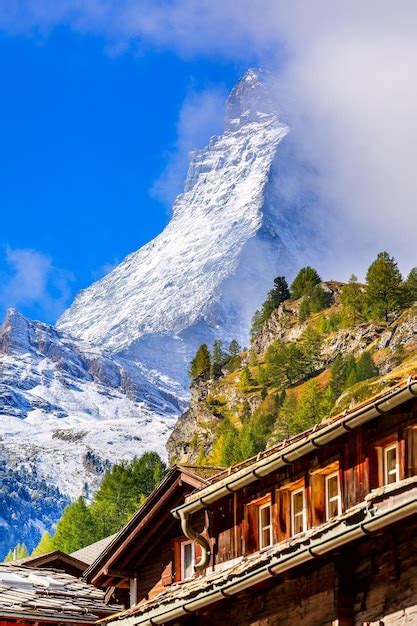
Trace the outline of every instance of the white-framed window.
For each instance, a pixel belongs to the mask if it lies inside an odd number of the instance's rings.
[[[337,471],[332,473],[325,476],[325,487],[326,509],[326,518],[327,520],[340,514],[341,514],[341,497],[339,476],[339,472]]]
[[[261,549],[271,545],[272,543],[272,522],[271,507],[270,503],[268,503],[260,506],[258,511],[259,515],[259,548]]]
[[[194,542],[191,541],[181,542],[181,574],[182,580],[186,580],[190,578],[194,575],[195,555],[195,547]]]
[[[389,484],[399,481],[399,459],[398,444],[397,442],[384,448],[384,484],[388,485]]]
[[[302,488],[291,491],[291,534],[294,535],[306,531],[306,518],[305,495],[305,490],[302,486]]]

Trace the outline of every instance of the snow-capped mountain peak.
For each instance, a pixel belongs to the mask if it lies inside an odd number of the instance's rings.
[[[270,83],[272,79],[269,72],[256,68],[251,68],[247,72],[232,90],[226,102],[225,115],[225,131],[233,131],[238,129],[245,124],[257,121],[261,121],[266,116],[271,115],[277,117],[277,112],[273,100]]]
[[[246,339],[250,317],[254,308],[263,297],[277,269],[284,271],[293,265],[293,250],[287,250],[281,239],[278,225],[268,217],[267,190],[271,177],[271,169],[280,143],[288,133],[288,128],[279,121],[274,111],[268,85],[269,75],[259,70],[249,70],[233,89],[226,104],[226,129],[223,135],[212,137],[207,148],[193,151],[184,191],[175,201],[171,221],[157,238],[129,256],[108,275],[80,293],[58,322],[58,328],[96,344],[144,361],[149,365],[185,383],[189,359],[200,342],[212,342],[215,337]]]

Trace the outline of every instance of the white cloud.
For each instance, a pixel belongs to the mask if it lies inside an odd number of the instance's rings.
[[[204,147],[207,143],[211,134],[223,131],[224,105],[227,93],[225,88],[218,86],[200,91],[190,91],[184,102],[180,112],[177,127],[177,138],[174,150],[168,156],[166,168],[151,189],[151,193],[162,201],[167,207],[171,207],[174,199],[182,191],[189,161],[189,154],[191,150]]]
[[[51,258],[35,250],[29,249],[13,249],[7,246],[4,253],[8,268],[1,277],[0,303],[4,308],[13,307],[20,308],[30,307],[39,315],[53,321],[64,309],[67,305],[71,296],[70,284],[73,279],[72,274],[64,270],[56,268],[53,264]]]
[[[12,3],[8,0],[0,0],[0,28],[30,32],[47,32],[56,25],[64,23],[81,32],[90,32],[103,36],[109,45],[149,47],[172,50],[185,57],[201,56],[259,63],[279,73],[278,99],[287,119],[293,127],[293,141],[297,142],[298,159],[311,165],[317,173],[314,179],[321,209],[317,217],[329,231],[333,242],[327,263],[322,262],[323,271],[360,273],[379,249],[386,248],[398,257],[403,270],[416,264],[413,242],[417,239],[416,211],[417,183],[414,164],[417,141],[417,39],[415,35],[417,4],[414,0],[369,0],[365,2],[357,0],[293,0],[174,0],[170,2],[138,0],[29,0]],[[158,189],[167,199],[174,193],[189,141],[179,128],[178,151]]]

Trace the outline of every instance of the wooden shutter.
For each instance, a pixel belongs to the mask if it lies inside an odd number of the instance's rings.
[[[325,477],[321,474],[312,474],[310,479],[311,489],[312,524],[315,526],[322,524],[326,518],[325,488]]]
[[[164,568],[161,575],[161,580],[163,587],[168,586],[172,584],[173,580],[173,566],[172,559]]]
[[[408,477],[417,475],[417,427],[412,427],[405,430],[405,476]]]
[[[289,489],[279,489],[277,495],[277,522],[276,529],[278,542],[282,541],[290,537],[291,533],[291,495]]]

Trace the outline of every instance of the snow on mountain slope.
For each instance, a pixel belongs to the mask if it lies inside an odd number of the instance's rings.
[[[184,403],[183,393],[179,385],[104,351],[69,337],[46,324],[31,321],[11,308],[0,331],[0,446],[8,467],[34,469],[51,484],[56,485],[62,493],[76,498],[87,486],[96,487],[104,470],[113,462],[132,458],[146,450],[155,450],[165,457],[164,444]]]
[[[58,328],[100,346],[136,358],[184,383],[190,356],[200,343],[219,337],[226,339],[234,337],[246,342],[250,317],[268,289],[274,274],[293,271],[298,254],[297,241],[290,221],[285,222],[279,208],[274,205],[276,197],[271,191],[272,166],[280,143],[288,133],[288,128],[277,117],[268,86],[269,76],[260,70],[249,70],[232,91],[227,101],[224,135],[212,137],[206,149],[193,152],[184,191],[175,201],[172,220],[158,237],[129,256],[108,275],[80,293],[58,322]]]

